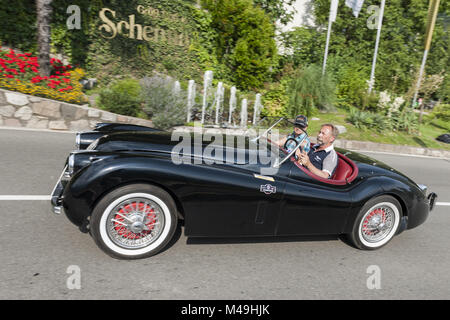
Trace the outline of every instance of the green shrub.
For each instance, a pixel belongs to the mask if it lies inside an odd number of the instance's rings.
[[[289,104],[287,110],[288,113],[292,118],[299,114],[304,114],[309,117],[318,109],[328,111],[332,110],[335,99],[335,86],[328,74],[322,75],[322,69],[317,65],[311,65],[307,67],[299,69],[290,83],[288,87]]]
[[[362,106],[363,110],[367,110],[375,112],[380,111],[378,107],[379,98],[377,93],[375,92],[371,92],[370,94],[366,92],[367,93],[362,94]]]
[[[262,103],[264,107],[261,111],[261,117],[287,117],[288,115],[286,109],[288,101],[288,97],[286,91],[286,87],[284,81],[279,83],[271,84],[268,90],[262,94]]]
[[[417,132],[418,128],[418,119],[417,114],[410,110],[397,111],[393,112],[388,116],[382,114],[359,110],[355,108],[351,108],[346,119],[349,122],[359,129],[374,129],[380,132],[386,133],[389,131],[402,131],[410,133]]]
[[[392,125],[392,129],[398,131],[402,131],[410,133],[418,132],[419,121],[418,123],[418,115],[411,109],[406,109],[402,111],[393,112],[390,119]]]
[[[155,127],[162,129],[168,129],[176,125],[182,125],[186,120],[186,92],[181,89],[177,92],[174,88],[174,81],[169,78],[164,78],[157,76],[143,78],[141,81],[142,91],[141,97],[144,103],[144,107],[143,110],[152,121]]]
[[[355,108],[351,108],[348,116],[346,120],[354,125],[357,129],[374,129],[380,132],[387,130],[390,130],[391,126],[389,119],[382,114],[359,110]]]
[[[100,91],[98,101],[100,107],[105,110],[127,116],[137,116],[141,110],[141,100],[140,96],[141,92],[141,88],[138,80],[130,78],[120,80],[114,83],[110,86]]]
[[[337,94],[339,98],[343,100],[347,103],[357,108],[362,109],[370,103],[366,100],[367,90],[367,83],[366,81],[368,78],[363,71],[359,71],[352,66],[348,66],[341,69],[340,73],[337,77]]]
[[[359,110],[353,107],[349,109],[349,113],[346,119],[349,122],[359,129],[369,128],[371,127],[373,123],[371,114],[372,113]]]
[[[437,118],[446,121],[450,121],[450,104],[441,104],[434,107],[432,112],[431,115],[433,118]]]

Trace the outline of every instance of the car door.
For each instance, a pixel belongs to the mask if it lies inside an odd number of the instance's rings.
[[[276,235],[303,235],[326,234],[337,234],[341,233],[345,226],[351,206],[352,200],[349,185],[334,185],[318,181],[303,172],[301,169],[294,165],[292,167],[284,189],[284,204],[280,213],[280,220]]]
[[[185,235],[190,236],[208,236],[212,237],[231,236],[258,236],[275,235],[276,226],[278,221],[282,202],[286,178],[290,171],[291,164],[287,163],[278,170],[278,174],[273,176],[260,175],[258,167],[219,165],[204,166],[198,173],[205,178],[200,180],[198,176],[190,182],[190,190],[183,198],[183,205],[185,212]]]

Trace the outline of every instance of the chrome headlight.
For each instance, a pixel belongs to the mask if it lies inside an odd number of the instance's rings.
[[[68,169],[67,169],[69,176],[72,176],[74,172],[75,159],[75,155],[73,153],[71,154],[70,155],[68,159]]]
[[[427,189],[428,189],[426,185],[420,184],[418,184],[418,186],[425,195],[427,194]]]

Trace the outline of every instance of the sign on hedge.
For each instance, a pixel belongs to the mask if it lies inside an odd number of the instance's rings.
[[[108,8],[103,8],[99,13],[99,17],[103,23],[99,28],[101,34],[104,38],[111,39],[115,38],[119,34],[127,38],[145,41],[152,41],[157,42],[164,41],[174,45],[185,46],[189,46],[190,43],[188,31],[169,30],[153,25],[143,25],[136,22],[136,15],[134,14],[128,15],[128,20],[122,20],[118,21],[116,11]],[[183,24],[187,23],[186,18],[174,13],[165,12],[155,8],[138,5],[136,9],[138,14],[157,19],[166,19],[176,21]]]
[[[207,19],[208,13],[197,7],[192,1],[180,0],[142,0],[118,1],[107,0],[90,9],[91,18],[90,42],[87,48],[86,69],[101,82],[107,83],[114,80],[118,77],[129,76],[140,78],[151,75],[155,71],[183,80],[194,79],[199,80],[204,69],[203,60],[199,59],[199,52],[204,52],[204,47],[209,47],[211,39],[203,33],[211,31],[203,29],[203,24]]]

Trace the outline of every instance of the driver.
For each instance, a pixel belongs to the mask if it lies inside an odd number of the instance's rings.
[[[338,157],[336,152],[334,149],[333,144],[338,135],[338,129],[332,124],[323,124],[317,136],[317,144],[314,145],[308,153],[303,151],[297,150],[296,153],[299,163],[307,168],[311,172],[323,178],[330,179],[334,173],[336,169],[338,161]]]
[[[294,124],[294,129],[292,133],[288,135],[284,138],[278,141],[278,146],[285,148],[289,152],[293,150],[296,146],[295,142],[291,141],[286,145],[285,145],[288,139],[296,139],[297,143],[301,143],[301,147],[307,154],[310,150],[310,141],[306,131],[308,127],[308,121],[307,117],[303,115],[300,115],[296,117]]]

